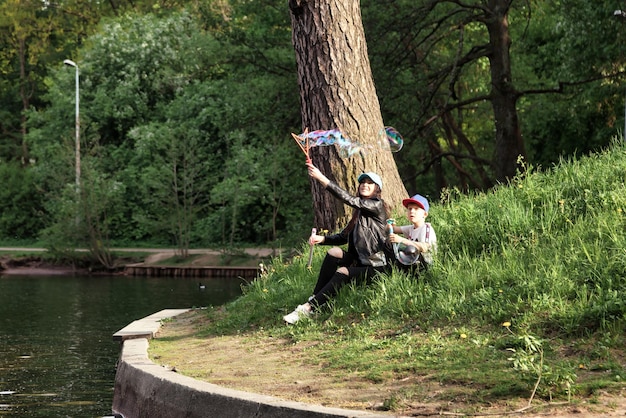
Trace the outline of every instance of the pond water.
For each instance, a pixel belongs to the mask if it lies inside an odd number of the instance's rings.
[[[202,289],[196,279],[176,278],[145,278],[118,276],[105,277],[57,276],[0,276],[0,417],[49,417],[95,418],[111,415],[116,361],[120,352],[120,343],[113,341],[112,335],[133,321],[164,309],[221,305],[240,296],[242,280],[234,278],[214,278],[202,280]]]

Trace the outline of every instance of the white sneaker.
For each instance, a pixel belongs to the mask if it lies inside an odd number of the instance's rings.
[[[288,323],[289,324],[294,324],[304,317],[306,317],[310,316],[311,312],[310,308],[308,309],[303,305],[299,305],[294,311],[287,315],[283,316],[284,321]]]

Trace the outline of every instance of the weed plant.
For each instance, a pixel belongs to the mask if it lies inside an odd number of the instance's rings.
[[[288,260],[274,258],[267,273],[245,286],[243,296],[222,309],[209,311],[213,326],[202,331],[205,335],[244,333],[284,338],[294,344],[304,341],[318,341],[307,350],[316,359],[337,370],[345,370],[375,382],[420,375],[433,382],[474,388],[462,394],[480,403],[513,396],[531,400],[536,395],[544,399],[565,398],[623,386],[626,305],[626,151],[619,144],[606,152],[562,162],[545,171],[529,167],[509,184],[484,193],[465,195],[451,189],[442,195],[441,204],[432,204],[428,219],[437,231],[439,248],[434,265],[419,277],[411,277],[397,270],[379,276],[370,285],[346,286],[328,307],[311,318],[287,327],[280,318],[309,297],[327,247],[316,245],[312,271],[306,268],[308,245],[301,246],[302,255]],[[415,393],[393,394],[386,403],[391,408],[401,407],[402,401],[422,396],[417,388]],[[461,395],[451,389],[439,396],[453,398]]]

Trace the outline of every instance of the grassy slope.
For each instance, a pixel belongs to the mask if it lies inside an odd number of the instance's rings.
[[[316,343],[303,356],[323,361],[327,368],[347,371],[377,383],[414,375],[427,376],[433,382],[468,387],[468,391],[438,394],[443,398],[465,398],[479,404],[502,402],[509,398],[574,400],[603,391],[624,389],[626,302],[626,151],[619,147],[608,152],[563,163],[551,169],[517,178],[513,184],[482,194],[464,197],[452,192],[444,196],[443,203],[431,205],[430,219],[437,233],[440,248],[434,268],[417,279],[395,272],[368,286],[349,287],[342,290],[332,306],[314,318],[286,328],[280,318],[309,295],[326,248],[316,247],[313,272],[306,270],[306,257],[273,261],[269,272],[245,288],[244,295],[223,309],[208,311],[210,322],[196,336],[247,335],[256,338],[285,338],[295,343]],[[403,408],[412,403],[423,402],[419,391],[404,390],[390,395],[384,404],[390,409]]]

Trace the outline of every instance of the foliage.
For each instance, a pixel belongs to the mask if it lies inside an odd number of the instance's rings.
[[[4,107],[0,113],[0,126],[2,126],[2,139],[0,143],[0,158],[4,161],[19,161],[23,163],[29,160],[29,153],[25,141],[26,130],[24,112],[33,104],[38,104],[45,89],[42,81],[45,75],[48,63],[57,57],[57,50],[63,50],[66,43],[72,44],[72,40],[65,36],[59,14],[51,7],[42,7],[41,2],[30,0],[5,0],[0,3],[0,41],[3,46],[0,50],[0,95]]]
[[[617,131],[623,131],[623,120],[624,98],[622,85],[624,54],[620,46],[626,35],[625,24],[612,15],[616,5],[608,2],[593,3],[569,0],[543,2],[532,9],[533,17],[528,23],[519,43],[513,46],[518,72],[529,89],[549,93],[539,95],[533,94],[522,97],[519,110],[523,115],[523,131],[527,140],[530,161],[534,164],[548,166],[557,161],[559,157],[592,152],[606,146],[609,138]]]
[[[107,16],[120,16],[132,10],[143,13],[156,12],[164,14],[171,9],[175,10],[181,7],[181,2],[175,0],[156,5],[151,1],[140,0],[131,2],[85,2],[81,0],[66,0],[61,3],[43,2],[36,0],[3,0],[0,4],[0,43],[4,46],[0,51],[0,95],[3,105],[0,111],[0,123],[2,130],[0,137],[0,158],[5,161],[15,160],[27,163],[30,156],[26,141],[27,127],[25,114],[31,106],[41,107],[46,105],[45,98],[49,86],[46,82],[47,77],[64,59],[71,58],[87,37],[97,30],[100,19]]]
[[[322,355],[329,368],[350,370],[356,375],[372,380],[402,378],[412,374],[431,375],[432,379],[471,385],[475,399],[501,399],[517,396],[557,399],[619,384],[625,368],[618,350],[623,350],[626,321],[625,289],[626,207],[626,152],[620,144],[610,150],[575,160],[566,160],[544,172],[529,169],[509,186],[502,186],[490,192],[466,196],[450,193],[442,204],[431,204],[430,219],[437,231],[439,248],[433,268],[416,278],[397,271],[381,275],[370,285],[344,287],[328,308],[290,328],[282,324],[281,316],[308,297],[317,276],[306,269],[307,257],[273,260],[266,273],[244,288],[244,295],[221,310],[208,314],[215,320],[200,335],[245,334],[286,338],[294,342],[325,341],[308,347],[306,351],[316,363]],[[598,369],[603,364],[611,364],[608,374],[579,376],[577,371]],[[319,266],[326,248],[315,248],[314,269]]]
[[[512,354],[508,360],[512,362],[514,370],[520,373],[522,379],[527,380],[529,385],[532,389],[529,406],[536,392],[545,398],[552,399],[553,393],[568,395],[568,400],[570,400],[572,385],[576,379],[575,369],[570,365],[565,365],[559,368],[548,365],[544,363],[544,356],[543,341],[532,335],[525,334],[517,336],[513,342],[512,347],[507,348]],[[511,324],[507,322],[503,324],[507,329]]]
[[[167,231],[174,239],[182,255],[186,256],[192,238],[193,226],[199,214],[208,207],[208,199],[204,196],[212,177],[217,174],[211,170],[219,158],[219,142],[210,137],[215,131],[204,110],[208,98],[198,86],[192,85],[173,101],[165,112],[165,122],[154,122],[148,125],[135,127],[128,135],[135,140],[135,152],[134,165],[145,168],[141,171],[138,188],[144,202],[148,203],[148,207],[135,215],[139,225],[144,224],[147,230],[156,231]]]
[[[494,149],[493,112],[488,102],[491,97],[490,65],[486,58],[471,60],[488,47],[485,29],[476,13],[491,4],[510,4],[511,8],[507,16],[511,39],[512,95],[518,96],[517,109],[529,162],[548,166],[562,157],[601,149],[622,125],[623,93],[618,87],[623,74],[624,53],[619,40],[626,36],[623,23],[613,16],[614,5],[607,2],[593,3],[575,0],[494,2],[476,1],[461,3],[443,0],[403,1],[372,0],[361,2],[372,65],[385,123],[396,127],[405,137],[404,151],[394,155],[408,190],[436,196],[442,189],[479,190],[490,187]],[[446,113],[446,107],[459,107]]]
[[[41,216],[43,203],[40,195],[37,191],[37,186],[32,171],[22,167],[16,163],[0,163],[0,177],[2,184],[0,191],[0,236],[7,237],[16,240],[36,239],[37,232],[42,228],[44,221]]]
[[[100,31],[89,39],[79,63],[81,82],[81,137],[84,158],[96,157],[101,175],[120,185],[121,198],[110,220],[111,239],[127,241],[141,239],[164,243],[175,242],[182,252],[191,245],[209,245],[223,242],[223,236],[214,232],[226,228],[226,221],[232,228],[229,241],[266,242],[276,240],[288,229],[297,228],[306,202],[291,198],[306,191],[306,177],[300,174],[295,182],[293,161],[299,156],[295,150],[282,147],[281,140],[293,146],[288,136],[297,117],[296,97],[280,94],[290,82],[295,88],[295,80],[283,69],[284,78],[271,77],[256,63],[230,64],[236,55],[228,56],[230,37],[222,35],[220,46],[211,34],[201,30],[190,14],[182,13],[166,17],[129,15],[104,22]],[[69,72],[63,69],[53,74],[47,99],[52,105],[30,115],[31,129],[29,136],[36,158],[37,172],[48,196],[60,196],[64,184],[70,180],[73,168],[70,164],[72,106],[66,91],[71,89]],[[277,45],[275,60],[288,60],[285,66],[293,65],[293,58],[285,56],[289,46],[288,32],[283,31],[283,43]],[[234,222],[219,215],[223,211],[250,214],[256,221],[241,217]],[[224,198],[224,193],[247,198],[234,201]],[[59,207],[50,202],[48,209],[53,213]],[[250,189],[237,191],[232,185]],[[295,202],[289,208],[285,201]]]
[[[239,1],[193,3],[182,13],[179,2],[85,3],[73,1],[43,6],[26,0],[4,1],[0,21],[4,48],[0,54],[0,96],[4,105],[0,111],[0,159],[31,166],[32,184],[41,195],[22,213],[38,213],[37,221],[28,232],[32,237],[59,220],[56,201],[74,178],[74,69],[61,64],[64,58],[72,58],[80,66],[81,132],[84,159],[99,159],[95,173],[124,188],[116,213],[109,213],[111,239],[121,242],[149,241],[163,245],[176,243],[176,234],[162,226],[172,212],[168,206],[155,204],[154,184],[148,185],[148,172],[161,172],[163,166],[148,156],[138,157],[137,141],[144,141],[140,134],[157,130],[163,143],[174,135],[186,141],[210,141],[200,146],[198,157],[208,152],[198,207],[186,234],[189,245],[210,245],[234,240],[287,245],[305,235],[311,221],[310,189],[299,154],[288,134],[301,129],[295,61],[291,39],[289,8],[282,1]],[[457,57],[483,45],[487,39],[481,26],[460,21],[461,14],[450,16],[456,5],[447,1],[400,1],[372,0],[361,3],[371,62],[385,123],[396,127],[406,137],[403,151],[394,154],[403,182],[410,193],[420,192],[436,202],[442,190],[482,190],[492,176],[489,165],[494,148],[490,105],[484,101],[439,118],[438,108],[452,100],[453,92],[459,100],[487,95],[491,87],[486,59],[445,74]],[[530,166],[549,167],[563,157],[591,153],[606,145],[611,135],[623,128],[623,40],[626,33],[624,22],[612,16],[614,5],[605,1],[513,1],[508,17],[512,40],[511,56],[520,120]],[[225,196],[229,185],[250,182],[254,178],[253,198],[246,205]],[[256,177],[232,168],[243,155],[250,166],[261,170]],[[425,36],[430,27],[444,17],[440,39]],[[18,39],[24,39],[28,48],[20,53]],[[232,213],[239,214],[231,230]],[[431,6],[429,16],[419,14]]]
[[[124,196],[126,191],[124,185],[112,178],[99,167],[97,158],[84,161],[80,189],[80,196],[77,202],[79,206],[76,208],[78,233],[81,238],[86,238],[86,246],[90,249],[91,255],[99,261],[101,265],[108,269],[116,268],[116,263],[110,249],[111,237],[115,220],[122,216],[121,208]]]
[[[272,0],[259,9],[256,4],[245,1],[231,1],[227,9],[219,9],[203,14],[203,20],[220,44],[223,61],[227,63],[223,79],[211,83],[214,101],[208,109],[224,143],[222,151],[223,164],[215,177],[211,198],[213,202],[211,213],[201,221],[200,232],[212,242],[224,243],[241,242],[262,242],[280,245],[293,242],[306,230],[311,221],[310,201],[301,197],[309,194],[309,185],[302,159],[289,134],[300,130],[299,97],[288,10],[283,1]],[[241,191],[234,189],[237,184]]]

